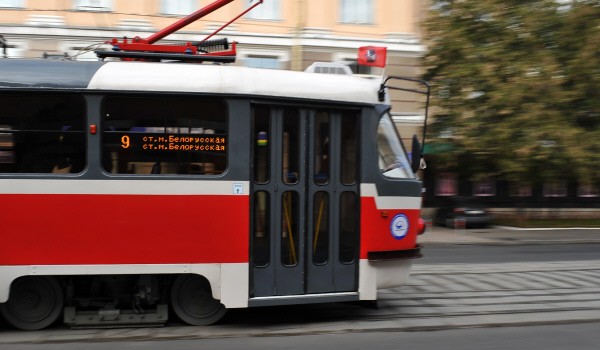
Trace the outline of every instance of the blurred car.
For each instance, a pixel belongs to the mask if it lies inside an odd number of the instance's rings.
[[[433,224],[452,228],[453,227],[484,227],[489,225],[491,221],[491,216],[487,207],[482,203],[473,198],[461,197],[449,197],[446,203],[437,210],[433,218]]]

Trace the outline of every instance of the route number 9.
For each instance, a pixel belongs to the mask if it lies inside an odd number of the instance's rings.
[[[121,141],[122,145],[121,146],[122,148],[127,149],[130,147],[130,137],[127,135],[123,136],[122,135]]]

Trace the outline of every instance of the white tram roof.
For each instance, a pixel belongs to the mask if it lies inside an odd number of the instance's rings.
[[[281,70],[272,70],[221,65],[135,62],[107,62],[94,74],[87,89],[136,91],[184,92],[263,96],[268,97],[280,97],[374,104],[378,103],[378,92],[380,80],[354,76],[310,73]]]

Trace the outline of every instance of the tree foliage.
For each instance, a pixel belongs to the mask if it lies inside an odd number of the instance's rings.
[[[560,178],[588,182],[600,180],[600,0],[444,0],[433,0],[430,15],[426,27],[426,40],[429,50],[426,59],[426,79],[432,81],[434,122],[430,127],[428,137],[431,143],[452,143],[452,150],[436,157],[437,167],[451,168],[459,163],[475,178],[497,176],[512,180],[540,181]]]

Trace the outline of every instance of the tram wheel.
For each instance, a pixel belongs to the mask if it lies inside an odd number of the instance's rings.
[[[12,283],[9,300],[6,303],[0,304],[0,312],[8,323],[18,329],[31,331],[38,330],[48,327],[56,321],[62,312],[64,301],[63,292],[61,286],[55,278],[46,276],[28,276],[19,278]]]
[[[212,297],[210,283],[202,276],[191,274],[178,275],[172,286],[171,293],[171,301],[172,307],[176,315],[184,322],[191,325],[200,326],[213,324],[221,319],[226,314],[226,308],[217,300]]]

